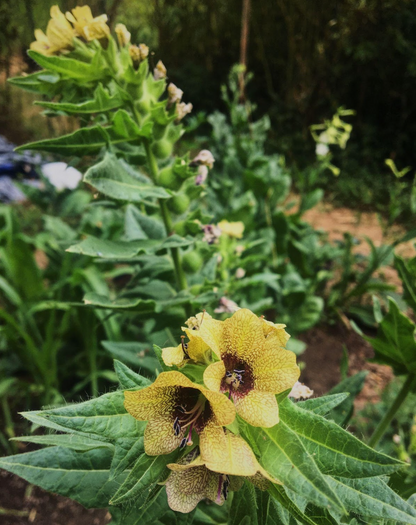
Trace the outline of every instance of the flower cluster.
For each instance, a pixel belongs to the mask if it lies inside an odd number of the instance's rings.
[[[51,19],[47,25],[46,34],[38,28],[35,32],[35,36],[36,40],[31,44],[30,49],[34,50],[46,55],[52,55],[70,50],[74,47],[74,38],[79,37],[88,42],[96,39],[98,40],[106,38],[110,35],[110,29],[107,23],[107,15],[104,14],[94,18],[89,6],[79,6],[64,14],[60,11],[59,7],[56,5],[51,7],[50,13]]]
[[[178,346],[162,349],[162,357],[165,365],[181,369],[161,373],[152,385],[140,390],[125,392],[125,406],[128,412],[138,420],[148,421],[144,436],[145,453],[152,456],[171,453],[176,449],[192,448],[177,463],[168,465],[172,472],[165,483],[170,507],[175,511],[190,512],[201,499],[207,498],[221,505],[227,498],[228,490],[238,490],[244,477],[260,487],[267,486],[268,482],[277,483],[260,464],[247,442],[239,435],[234,423],[240,419],[255,427],[271,427],[279,423],[279,412],[276,395],[293,387],[300,376],[295,354],[285,348],[289,337],[282,324],[275,324],[258,317],[247,309],[240,309],[224,321],[216,320],[204,311],[188,319],[182,329],[186,335]],[[204,384],[195,382],[186,376],[188,364],[200,367]]]

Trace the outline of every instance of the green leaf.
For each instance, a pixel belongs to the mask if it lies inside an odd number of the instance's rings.
[[[115,445],[115,449],[110,471],[110,479],[117,477],[134,464],[143,453],[144,455],[144,438],[142,437],[138,439],[134,438],[121,438],[116,440]]]
[[[101,341],[102,346],[115,358],[115,366],[117,374],[118,372],[118,364],[124,363],[135,368],[140,369],[144,368],[148,372],[154,376],[159,367],[158,360],[152,355],[147,355],[150,345],[146,343],[130,342]]]
[[[382,519],[392,520],[409,525],[416,525],[416,510],[410,505],[402,499],[381,480],[377,478],[361,479],[355,480],[340,478],[328,478],[328,481],[332,487],[339,494],[347,509],[362,516],[372,517]]]
[[[188,236],[185,238],[181,237],[177,234],[173,234],[165,239],[157,248],[157,252],[163,249],[168,249],[181,247],[185,247],[189,246],[195,242],[194,238]]]
[[[111,496],[120,484],[120,479],[109,482],[108,478],[112,452],[107,447],[83,452],[78,452],[61,447],[49,447],[38,451],[0,458],[0,467],[21,477],[31,483],[51,492],[66,496],[77,501],[88,508],[95,508],[106,507]]]
[[[37,72],[23,76],[8,79],[9,83],[27,91],[39,94],[44,94],[52,97],[61,92],[63,83],[60,79],[60,75],[58,74],[45,76],[45,71],[37,71]]]
[[[162,222],[154,217],[153,216],[145,215],[138,210],[134,205],[128,205],[126,209],[126,218],[125,225],[126,233],[129,232],[129,239],[135,239],[134,235],[143,235],[143,237],[137,237],[135,238],[166,239],[166,231]]]
[[[148,239],[133,241],[113,241],[89,236],[77,244],[76,244],[69,247],[66,251],[71,253],[75,253],[85,255],[92,257],[98,257],[108,259],[128,259],[133,257],[140,253],[148,253],[158,244],[158,241]]]
[[[305,515],[303,511],[289,498],[284,488],[278,485],[270,485],[269,491],[275,508],[274,509],[279,517],[283,525],[296,525],[292,518],[292,517],[296,519],[296,523],[300,523],[303,525],[318,525],[311,517]]]
[[[330,411],[328,415],[328,419],[331,419],[340,425],[346,425],[353,413],[355,397],[361,392],[366,377],[368,373],[367,371],[362,371],[352,376],[347,378],[332,389],[328,394],[348,393],[350,394],[344,401]]]
[[[129,501],[133,499],[137,499],[144,494],[147,496],[148,490],[153,487],[159,482],[162,475],[165,472],[167,464],[175,462],[179,453],[177,450],[170,454],[159,456],[148,456],[144,454],[140,457],[130,472],[128,476],[111,500],[111,504],[116,505]]]
[[[78,451],[86,451],[102,447],[106,447],[113,451],[113,445],[105,442],[96,440],[82,435],[74,434],[46,434],[48,435],[43,435],[21,436],[16,438],[12,438],[12,440],[38,444],[48,446],[59,446]]]
[[[248,425],[243,427],[250,438],[249,442],[254,443],[257,449],[262,464],[272,476],[279,480],[290,489],[300,494],[309,501],[321,506],[345,512],[343,505],[337,495],[330,487],[324,476],[318,468],[312,456],[308,453],[298,435],[288,427],[285,421],[281,420],[278,424],[270,428],[255,428]]]
[[[129,309],[133,311],[137,311],[143,313],[150,313],[154,311],[157,303],[151,299],[135,299],[121,298],[113,300],[106,296],[94,292],[90,292],[84,295],[84,303],[92,306],[106,309],[121,310]]]
[[[124,407],[124,393],[121,391],[116,391],[85,402],[45,411],[41,412],[41,416],[52,422],[57,424],[66,429],[78,431],[88,435],[97,436],[112,441],[118,438],[135,437],[140,438],[143,434],[146,422],[138,421],[128,413]]]
[[[324,416],[329,413],[332,409],[336,407],[345,401],[349,397],[349,393],[348,392],[342,393],[324,396],[317,398],[310,399],[303,401],[299,401],[296,405],[301,408],[315,413],[319,415]]]
[[[106,152],[103,160],[89,168],[84,177],[84,181],[92,186],[100,192],[115,199],[131,202],[141,202],[149,198],[155,198],[164,199],[172,197],[164,188],[158,187],[153,185],[150,180],[146,183],[134,176],[132,170],[127,170],[121,161],[112,153]]]
[[[318,323],[322,313],[324,304],[322,298],[315,296],[307,296],[305,300],[296,309],[291,312],[290,327],[291,330],[297,333],[305,331]]]
[[[416,277],[415,273],[412,273],[410,269],[403,259],[395,254],[395,266],[397,270],[402,281],[403,287],[403,298],[412,309],[416,312]]]
[[[332,421],[328,420],[321,416],[300,408],[288,399],[279,404],[280,419],[299,436],[308,452],[312,455],[322,473],[350,478],[356,478],[378,476],[395,472],[403,465],[400,461],[375,451]]]
[[[257,506],[255,489],[253,485],[247,481],[245,481],[243,487],[237,492],[233,494],[228,523],[230,525],[258,525],[257,514]]]
[[[54,111],[63,111],[67,113],[86,114],[104,112],[116,109],[123,105],[123,100],[119,92],[111,95],[103,88],[102,84],[99,84],[94,92],[94,96],[93,99],[77,104],[73,103],[58,102],[36,101],[35,104]]]
[[[151,123],[147,123],[142,129],[138,127],[126,111],[119,109],[115,115],[112,124],[106,127],[94,126],[86,128],[82,128],[74,132],[57,138],[38,141],[17,147],[15,151],[34,150],[44,151],[63,155],[76,156],[80,157],[97,153],[103,148],[107,148],[111,144],[116,144],[140,140],[144,137],[148,137],[151,132]]]
[[[157,358],[159,362],[160,368],[161,366],[162,371],[168,371],[172,369],[166,365],[165,364],[162,357],[162,350],[159,346],[155,345],[153,345],[154,351]]]
[[[59,73],[64,76],[81,82],[90,82],[94,80],[99,80],[105,77],[109,73],[109,69],[102,66],[98,67],[96,62],[86,63],[75,59],[62,56],[47,56],[33,50],[29,50],[28,55],[43,68]]]
[[[374,361],[392,366],[397,374],[416,373],[416,347],[415,332],[416,326],[410,319],[401,312],[393,299],[389,297],[389,312],[385,315],[378,328],[377,334],[377,338],[364,337],[373,347],[375,351],[375,356]]]
[[[134,372],[124,364],[118,360],[114,360],[114,365],[115,371],[119,380],[121,389],[139,388],[143,388],[149,386],[152,382],[148,379]],[[156,364],[157,362],[156,358],[155,360]]]

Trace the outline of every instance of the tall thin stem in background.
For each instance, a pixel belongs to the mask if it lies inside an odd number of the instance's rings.
[[[251,8],[251,0],[243,0],[242,13],[241,29],[240,46],[240,64],[244,66],[244,70],[240,74],[239,82],[240,92],[240,102],[243,102],[245,99],[245,83],[244,81],[245,71],[247,67],[247,53],[249,33],[250,14]]]

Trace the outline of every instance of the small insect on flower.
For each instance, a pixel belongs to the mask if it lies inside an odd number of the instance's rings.
[[[232,403],[222,394],[208,390],[202,386],[194,383],[180,372],[162,372],[151,386],[137,391],[126,391],[124,404],[127,411],[135,418],[142,421],[148,421],[144,435],[144,445],[146,454],[153,456],[169,453],[178,448],[182,448],[193,444],[192,438],[193,430],[199,435],[201,452],[202,456],[212,447],[223,444],[225,439],[222,427],[232,423],[235,417],[235,409]]]
[[[289,337],[284,329],[284,325],[275,325],[260,318],[247,309],[240,309],[230,318],[223,322],[212,319],[207,320],[201,327],[199,335],[221,360],[208,366],[204,373],[204,381],[207,387],[214,391],[227,393],[234,402],[238,414],[252,426],[271,427],[279,422],[278,407],[275,395],[293,387],[299,376],[300,372],[296,362],[296,355],[284,348]]]

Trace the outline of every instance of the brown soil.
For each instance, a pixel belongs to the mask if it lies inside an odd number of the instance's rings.
[[[343,353],[343,344],[347,348],[349,359],[349,375],[353,375],[362,370],[367,370],[368,372],[362,392],[357,397],[355,403],[356,410],[360,410],[365,404],[378,402],[380,398],[380,394],[385,387],[394,377],[390,367],[367,362],[373,355],[372,347],[366,341],[353,331],[343,326],[315,327],[299,338],[307,344],[307,349],[300,359],[306,365],[301,376],[301,381],[314,390],[314,396],[322,396],[341,381],[340,366]]]
[[[106,510],[86,509],[81,505],[67,498],[46,492],[39,488],[30,485],[20,478],[0,469],[0,521],[2,525],[107,525],[110,521],[110,516]]]

